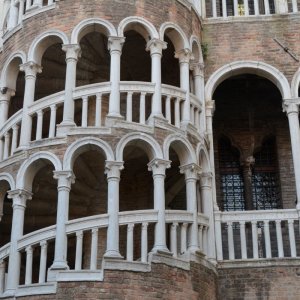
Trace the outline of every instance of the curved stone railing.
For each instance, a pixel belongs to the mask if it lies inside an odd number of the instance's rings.
[[[75,112],[74,119],[78,128],[96,128],[105,127],[105,121],[108,111],[109,99],[111,88],[110,82],[104,82],[78,87],[73,91],[73,97],[75,104]],[[147,125],[147,120],[151,114],[151,108],[152,96],[154,93],[155,84],[147,82],[120,82],[121,108],[121,114],[125,122],[136,123],[142,125]],[[62,121],[57,119],[59,109],[62,117],[64,102],[64,90],[57,93],[35,101],[27,110],[32,122],[32,142],[48,138],[53,138],[57,137],[56,127]],[[180,128],[183,105],[186,100],[187,94],[183,89],[176,87],[162,84],[162,112],[167,122],[175,127]],[[19,146],[20,142],[20,133],[23,110],[20,110],[7,121],[0,130],[0,161],[7,159],[15,153]],[[202,108],[200,101],[195,95],[190,94],[190,114],[191,118],[190,122],[200,133],[200,119]]]
[[[263,259],[291,257],[296,257],[300,255],[296,250],[300,248],[299,231],[299,218],[297,210],[293,209],[288,209],[284,210],[274,210],[230,212],[221,212],[215,213],[215,226],[216,234],[217,256],[217,260],[256,259]],[[275,244],[270,242],[272,239],[278,242]],[[297,231],[297,236],[294,235]]]
[[[68,221],[66,224],[66,231],[69,248],[75,250],[68,253],[68,261],[70,269],[59,274],[58,280],[68,281],[85,280],[99,280],[105,266],[101,265],[106,244],[106,233],[108,225],[108,215],[104,214]],[[20,279],[20,285],[17,292],[19,296],[24,295],[50,293],[56,286],[49,284],[56,278],[47,279],[47,267],[49,267],[49,258],[53,257],[56,232],[56,225],[54,225],[28,234],[19,239],[17,246],[17,250],[22,258],[22,265]],[[156,223],[158,219],[158,212],[154,210],[144,210],[140,211],[119,212],[119,217],[120,239],[120,244],[125,258],[120,260],[128,263],[139,264],[149,264],[148,257],[149,251],[148,246],[153,241],[154,235],[153,227]],[[193,213],[185,211],[178,211],[166,210],[166,224],[169,228],[170,232],[170,242],[169,246],[172,253],[173,257],[177,257],[184,258],[188,250],[188,233],[189,227],[193,222]],[[207,232],[209,221],[205,215],[198,213],[199,239],[199,248],[204,249],[207,242]],[[5,264],[9,255],[10,243],[0,249],[0,285],[1,293],[5,292]],[[136,257],[137,247],[139,247],[138,254]]]

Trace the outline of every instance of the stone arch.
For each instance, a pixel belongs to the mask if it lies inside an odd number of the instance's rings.
[[[193,59],[195,63],[203,63],[203,57],[202,53],[201,44],[199,40],[196,36],[192,35],[190,39],[190,48],[192,52],[193,56]]]
[[[62,170],[62,166],[61,162],[57,156],[51,153],[43,151],[36,153],[31,156],[26,160],[23,163],[19,169],[19,170],[17,175],[16,184],[17,189],[24,189],[30,191],[32,190],[32,183],[35,176],[38,171],[44,166],[45,166],[45,160],[49,162],[53,165],[55,171],[60,171]]]
[[[133,17],[128,17],[122,20],[119,25],[118,28],[118,35],[119,37],[123,37],[125,32],[129,30],[133,30],[137,32],[142,36],[143,36],[147,43],[151,39],[155,38],[159,38],[158,32],[157,31],[153,24],[141,17],[137,17],[135,16]]]
[[[172,144],[174,145],[174,149],[178,156],[180,161],[181,166],[192,163],[197,163],[197,158],[194,150],[192,146],[189,141],[185,138],[179,135],[175,134],[171,134],[165,139],[163,147],[164,157],[167,160],[169,160],[169,150]]]
[[[0,187],[0,221],[3,214],[3,209],[5,197],[6,192],[9,190],[14,190],[15,188],[15,182],[13,177],[8,173],[0,173],[0,182],[2,181],[6,182],[6,185],[2,186],[1,184]]]
[[[104,152],[107,161],[114,161],[114,154],[109,144],[102,140],[97,138],[90,138],[86,137],[88,138],[83,138],[75,142],[69,146],[65,153],[63,161],[63,169],[66,170],[71,170],[73,169],[73,165],[77,157],[88,149],[94,148],[98,148]]]
[[[294,98],[298,98],[299,96],[300,79],[300,67],[294,75],[291,83],[291,96]]]
[[[190,49],[190,44],[186,35],[182,29],[176,24],[172,22],[166,22],[161,25],[159,33],[160,40],[164,40],[164,36],[167,35],[168,37],[172,42],[175,48],[176,52],[181,50],[184,49]]]
[[[198,163],[202,170],[202,172],[211,172],[211,170],[210,157],[208,152],[206,148],[201,144],[199,144],[197,148],[197,152]]]
[[[290,87],[288,81],[284,75],[277,69],[270,65],[263,62],[255,61],[236,61],[228,64],[222,67],[213,73],[208,80],[205,88],[206,100],[212,100],[213,94],[218,85],[225,80],[232,76],[233,76],[245,73],[258,75],[263,77],[269,80],[278,87],[283,99],[287,99],[291,98],[291,92]]]
[[[14,190],[16,185],[15,186],[15,181],[13,177],[8,173],[0,173],[0,181],[6,181],[9,185],[11,190]]]
[[[160,146],[155,139],[148,135],[140,133],[130,133],[132,134],[128,134],[121,139],[117,145],[116,150],[116,157],[117,161],[123,161],[123,153],[126,146],[135,142],[136,145],[145,151],[150,161],[155,158],[163,159],[163,154]]]
[[[20,62],[19,64],[18,61],[19,59],[23,65],[26,61],[26,56],[25,52],[21,51],[17,51],[17,52],[12,53],[8,58],[4,64],[1,74],[1,87],[7,87],[13,90],[16,90],[16,83],[19,71]]]
[[[73,29],[71,37],[71,43],[74,44],[79,44],[80,41],[83,36],[90,32],[92,27],[92,30],[95,30],[95,27],[99,27],[97,28],[100,33],[102,33],[107,36],[117,36],[117,32],[114,26],[109,22],[105,20],[98,18],[91,18],[82,21]]]
[[[29,49],[28,56],[28,61],[32,61],[38,64],[39,65],[41,65],[41,61],[44,53],[47,49],[48,48],[54,44],[60,42],[63,44],[69,44],[69,40],[66,34],[61,31],[57,30],[50,30],[43,33],[36,38],[35,39],[31,45]]]

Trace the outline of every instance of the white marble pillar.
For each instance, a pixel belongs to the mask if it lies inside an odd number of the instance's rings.
[[[189,78],[190,60],[192,56],[191,51],[188,49],[183,49],[183,50],[176,52],[175,57],[179,59],[180,71],[180,86],[186,93],[186,97],[184,102],[182,118],[182,125],[185,126],[190,122],[190,91]]]
[[[208,258],[212,260],[216,260],[215,238],[214,223],[214,205],[213,201],[212,180],[213,176],[211,172],[206,172],[201,174],[200,186],[201,192],[201,196],[203,212],[209,219],[208,236]]]
[[[170,167],[170,161],[155,158],[149,162],[148,167],[149,171],[152,171],[153,176],[154,190],[154,210],[158,210],[158,220],[155,226],[155,237],[154,246],[152,252],[162,251],[165,252],[169,252],[169,251],[166,245],[166,234],[165,211],[165,186],[164,188],[165,173],[166,169]]]
[[[75,106],[73,98],[73,92],[76,86],[76,70],[78,58],[80,58],[81,52],[80,46],[77,44],[64,44],[62,49],[66,54],[66,68],[65,89],[65,93],[63,113],[63,119],[62,123],[58,125],[57,135],[62,136],[66,135],[70,128],[75,127],[74,116]]]
[[[55,248],[54,261],[50,269],[51,271],[60,270],[66,270],[69,268],[67,264],[66,257],[67,242],[66,233],[66,222],[68,221],[69,209],[69,196],[71,188],[71,184],[75,183],[75,177],[72,171],[54,171],[54,178],[57,179],[58,183],[57,187],[58,193],[57,213],[56,230]]]
[[[42,69],[40,66],[33,62],[29,62],[20,66],[20,70],[25,72],[25,85],[24,98],[23,107],[22,122],[20,140],[20,144],[19,149],[23,149],[27,148],[29,143],[31,139],[32,121],[32,117],[28,113],[29,106],[34,102],[35,90],[35,86],[37,73],[41,73]]]
[[[14,190],[8,192],[8,197],[13,200],[13,208],[12,227],[11,232],[10,251],[9,258],[8,273],[6,290],[4,296],[13,296],[19,284],[21,263],[21,256],[17,249],[18,241],[23,235],[24,219],[25,215],[26,201],[31,199],[32,194],[27,191],[23,190]]]
[[[204,75],[203,71],[204,69],[204,65],[199,63],[194,63],[193,65],[192,63],[193,78],[195,89],[195,94],[201,105],[202,110],[200,116],[200,124],[196,124],[200,127],[200,132],[203,133],[206,131],[206,116],[205,112],[204,93]]]
[[[23,19],[25,4],[25,0],[19,0],[19,7],[18,22],[19,24],[22,23]]]
[[[15,91],[7,88],[1,88],[0,99],[0,129],[7,120],[8,118],[9,103],[11,99],[15,94]]]
[[[111,258],[121,258],[119,250],[119,219],[118,215],[119,211],[119,189],[120,175],[121,171],[124,167],[123,166],[123,162],[107,161],[106,162],[105,172],[107,176],[108,188],[108,202],[107,206],[108,210],[108,221],[107,242],[107,246],[106,251],[104,256]]]
[[[283,14],[288,13],[288,1],[286,0],[275,0],[275,10],[276,14]]]
[[[11,0],[10,8],[9,12],[8,23],[8,30],[10,30],[17,26],[18,22],[18,15],[19,13],[18,8],[14,0]]]
[[[109,108],[108,117],[117,118],[121,118],[120,109],[120,78],[121,60],[122,48],[125,41],[125,37],[109,37],[108,42],[108,46],[111,56],[110,73],[111,91],[109,101]]]
[[[288,117],[290,134],[292,151],[293,162],[294,168],[296,188],[297,200],[297,209],[300,209],[300,159],[299,161],[300,153],[300,140],[299,117],[299,99],[293,99],[289,100],[285,100],[284,103],[283,107],[286,112]]]
[[[192,254],[199,250],[198,231],[198,217],[197,196],[196,187],[199,176],[201,172],[201,168],[197,165],[193,163],[186,165],[180,167],[180,172],[184,174],[185,176],[186,189],[186,193],[187,211],[193,213],[193,224],[189,227],[188,234],[188,249]]]
[[[153,117],[163,118],[162,112],[161,87],[161,66],[162,50],[167,48],[167,43],[158,39],[155,38],[150,40],[147,44],[147,50],[150,51],[151,57],[152,66],[151,71],[151,82],[156,84],[155,85],[155,90],[152,99],[152,106],[150,118]]]

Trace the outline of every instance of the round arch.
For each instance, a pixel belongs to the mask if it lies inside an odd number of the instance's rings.
[[[206,84],[205,90],[206,100],[212,100],[213,94],[218,85],[222,82],[230,77],[241,74],[245,74],[245,73],[258,75],[264,77],[272,82],[276,85],[281,93],[283,99],[287,99],[291,98],[291,92],[290,87],[288,81],[284,75],[277,69],[272,66],[267,64],[263,62],[253,61],[236,61],[238,62],[233,62],[222,67],[213,73],[208,80]]]
[[[211,172],[211,167],[210,163],[209,154],[206,148],[201,144],[199,144],[197,148],[197,152],[198,164],[201,168],[203,172]]]
[[[197,63],[203,63],[203,56],[201,46],[199,39],[195,36],[193,34],[190,39],[190,48],[194,57],[194,62]]]
[[[32,184],[34,177],[39,170],[44,166],[45,166],[45,160],[49,162],[53,165],[55,171],[60,171],[62,170],[62,166],[61,162],[57,156],[51,153],[42,151],[37,153],[36,153],[31,156],[26,160],[23,163],[20,168],[17,175],[16,184],[17,189],[24,189],[30,191],[31,191],[32,187]]]
[[[61,31],[57,30],[50,30],[43,33],[36,38],[35,39],[31,45],[29,49],[28,56],[28,61],[32,61],[38,64],[39,65],[41,65],[42,56],[47,49],[49,47],[56,43],[60,42],[63,44],[69,44],[69,40],[66,34]]]
[[[69,146],[65,153],[63,161],[63,169],[66,170],[71,170],[73,169],[73,165],[76,159],[79,155],[87,150],[95,148],[95,147],[98,148],[104,152],[107,161],[114,161],[114,154],[109,144],[102,140],[97,138],[82,138]]]
[[[300,95],[299,96],[300,79],[300,67],[294,75],[291,83],[291,96],[294,98],[298,98]]]
[[[116,149],[116,157],[117,161],[123,161],[123,155],[125,147],[129,144],[135,143],[138,147],[142,148],[146,153],[150,161],[155,158],[163,159],[163,154],[160,146],[155,139],[148,135],[140,133],[132,133],[125,135],[118,143]]]
[[[133,30],[137,32],[143,36],[147,43],[150,39],[157,38],[158,40],[159,36],[158,33],[154,25],[145,19],[141,17],[137,17],[135,16],[133,17],[128,17],[124,19],[119,23],[118,30],[118,36],[120,37],[124,37],[124,33],[128,30]]]
[[[175,134],[171,134],[165,139],[163,147],[164,157],[164,159],[169,160],[169,150],[172,144],[174,144],[174,149],[178,156],[179,158],[181,166],[192,163],[197,163],[197,158],[194,150],[192,146],[189,141],[185,138],[179,135]]]
[[[90,32],[92,27],[94,30],[94,26],[98,26],[100,32],[107,36],[117,36],[117,32],[114,26],[109,22],[105,20],[98,18],[92,18],[81,21],[74,29],[73,29],[71,37],[71,44],[79,44],[80,41],[83,36]]]
[[[20,64],[18,63],[18,59],[21,60],[21,64],[24,64],[26,61],[26,56],[25,52],[21,51],[19,51],[11,54],[6,61],[2,69],[0,80],[1,82],[1,87],[7,87],[13,90],[17,89],[16,88],[16,83],[19,71],[20,71],[19,68]]]
[[[159,36],[161,40],[164,40],[165,33],[172,42],[175,48],[175,51],[179,51],[183,49],[190,49],[190,44],[186,35],[182,29],[176,24],[172,22],[166,22],[161,25],[159,32]],[[168,33],[165,32],[169,31],[168,32]]]
[[[0,173],[0,181],[5,181],[9,184],[10,188],[10,190],[14,190],[15,188],[15,181],[13,177],[8,173]]]

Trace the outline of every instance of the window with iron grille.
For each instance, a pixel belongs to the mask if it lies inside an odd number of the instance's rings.
[[[223,210],[227,211],[238,210],[244,210],[245,208],[244,189],[244,185],[241,171],[239,154],[238,150],[231,146],[230,141],[224,137],[219,140],[218,148],[219,152],[219,165],[221,184],[222,202]]]
[[[252,172],[252,182],[253,204],[254,208],[258,210],[276,209],[281,207],[280,192],[279,178],[277,160],[276,146],[276,142],[275,137],[270,137],[265,139],[262,145],[261,149],[254,154],[255,162]]]

